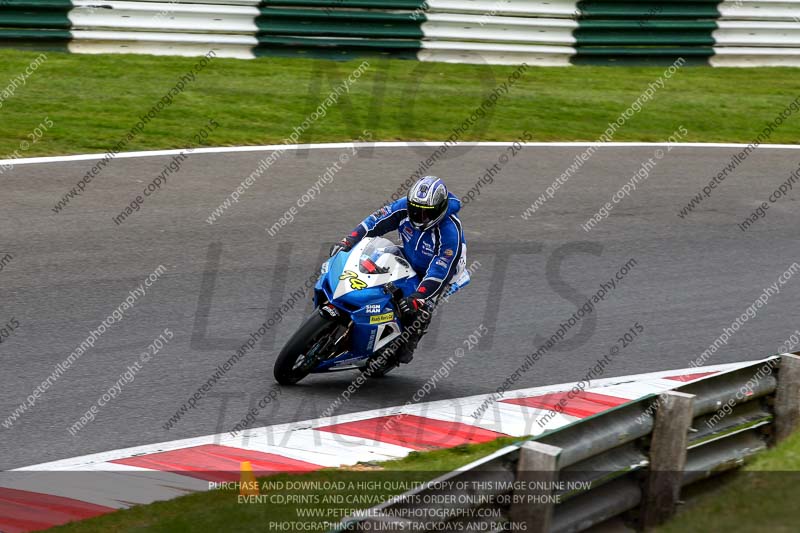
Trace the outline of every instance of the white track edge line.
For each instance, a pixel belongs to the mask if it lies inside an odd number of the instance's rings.
[[[444,142],[430,141],[389,141],[391,142],[357,143],[329,143],[245,146],[193,148],[193,154],[252,152],[285,150],[316,149],[359,148],[433,147],[441,146]],[[742,143],[680,143],[658,142],[581,142],[528,142],[523,147],[578,147],[587,146],[610,147],[629,147],[672,146],[682,148],[742,148],[750,145]],[[87,154],[10,159],[0,160],[0,164],[9,165],[16,165],[93,160],[103,159],[107,153]],[[114,157],[123,159],[132,158],[177,155],[191,148],[176,149],[119,153]],[[473,147],[512,146],[514,141],[460,142],[453,146]],[[761,144],[758,148],[800,150],[800,144]]]

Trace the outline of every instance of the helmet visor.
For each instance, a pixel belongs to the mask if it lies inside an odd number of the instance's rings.
[[[426,229],[437,217],[440,211],[434,206],[423,206],[409,202],[408,205],[408,214],[410,222],[419,229]]]

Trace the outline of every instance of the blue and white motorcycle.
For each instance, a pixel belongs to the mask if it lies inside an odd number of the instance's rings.
[[[274,367],[275,380],[284,385],[295,384],[309,374],[359,369],[370,377],[381,377],[396,367],[397,363],[391,355],[379,357],[402,334],[404,326],[397,308],[398,301],[415,290],[419,282],[418,277],[404,256],[401,247],[382,237],[363,239],[348,252],[340,251],[322,265],[321,275],[315,286],[314,302],[316,309],[293,335],[279,354]],[[453,285],[448,292],[452,293],[460,287]]]

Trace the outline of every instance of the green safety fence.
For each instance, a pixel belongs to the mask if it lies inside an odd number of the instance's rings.
[[[234,31],[252,57],[271,55],[349,59],[366,56],[435,60],[456,44],[458,48],[447,59],[471,53],[501,56],[506,52],[522,59],[537,54],[525,52],[524,45],[535,45],[545,56],[551,49],[564,57],[564,64],[671,64],[681,57],[689,64],[709,64],[720,46],[716,33],[720,28],[720,0],[587,0],[549,6],[547,13],[536,13],[536,5],[521,0],[518,6],[483,0],[455,4],[441,0],[289,0],[268,0],[252,2],[218,0],[201,6],[225,6],[222,15],[247,19],[248,32]],[[152,15],[154,9],[169,9],[176,3],[130,2],[124,5],[113,2],[86,3],[81,7],[67,0],[0,0],[0,46],[27,48],[69,49],[71,42],[95,38],[84,34],[86,30],[126,31],[125,39],[136,39],[137,33],[191,35],[191,30],[170,28],[171,17],[163,17],[163,27],[103,27],[102,20],[113,20],[115,10],[142,5],[142,17]],[[90,20],[97,26],[75,25],[75,20]],[[211,49],[218,30],[206,35]],[[97,17],[81,18],[87,9],[93,9]],[[797,4],[800,19],[800,0],[788,0],[780,5]],[[516,26],[507,22],[521,20],[526,24]],[[541,19],[548,19],[548,25],[536,26]],[[134,20],[136,15],[127,14],[125,20]],[[446,17],[454,11],[461,17]],[[798,45],[800,49],[800,29],[798,25]],[[785,47],[793,47],[791,37]],[[562,10],[553,14],[554,6]],[[509,38],[509,34],[526,36]]]
[[[720,1],[685,1],[681,0],[636,2],[608,0],[590,0],[577,2],[578,16],[578,28],[574,30],[576,54],[570,59],[572,64],[670,64],[683,57],[687,64],[706,64],[715,53],[713,48],[716,43],[713,33],[718,27]]]

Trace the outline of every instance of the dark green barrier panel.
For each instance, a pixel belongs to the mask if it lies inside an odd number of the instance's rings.
[[[261,9],[262,13],[255,21],[260,34],[304,36],[339,36],[343,37],[396,38],[420,39],[424,36],[420,26],[425,19],[409,13],[391,13],[367,11],[336,11],[326,12],[322,10],[300,9],[269,9]]]
[[[590,32],[579,35],[580,42],[585,46],[597,45],[608,46],[706,46],[712,46],[716,43],[711,36],[704,32],[630,32],[626,33],[604,32]]]
[[[380,50],[350,50],[339,48],[305,47],[276,47],[268,45],[260,45],[252,49],[256,57],[274,57],[320,59],[343,61],[374,58],[417,60],[416,51]]]
[[[578,47],[576,55],[571,58],[570,63],[577,65],[642,65],[665,66],[673,64],[681,57],[685,60],[684,66],[697,66],[708,65],[709,58],[714,55],[713,47]]]
[[[260,8],[259,10],[263,16],[270,15],[277,18],[286,17],[292,18],[301,17],[317,20],[346,21],[383,22],[391,23],[404,22],[417,22],[426,20],[424,14],[388,12],[380,11],[338,10],[327,11],[318,9],[312,9],[298,8],[294,9],[288,8]]]
[[[32,10],[0,9],[0,27],[9,28],[27,28],[50,29],[69,29],[71,25],[66,11],[48,10]]]
[[[577,7],[581,14],[581,18],[634,19],[648,20],[681,18],[690,19],[708,19],[715,20],[720,16],[717,7],[720,2],[717,0],[705,2],[701,1],[649,1],[637,2],[605,0],[578,1]]]
[[[670,30],[674,31],[685,30],[694,30],[712,31],[718,28],[715,20],[655,20],[649,21],[630,19],[621,20],[593,19],[580,20],[580,30],[652,30],[656,31],[661,30]]]
[[[344,8],[381,9],[404,9],[413,10],[426,8],[425,2],[420,0],[272,0],[274,1],[265,0],[260,3],[260,7],[281,6],[316,7]]]
[[[303,36],[345,36],[367,38],[378,38],[382,37],[395,38],[422,39],[423,35],[419,25],[388,24],[384,25],[359,23],[357,22],[336,24],[332,23],[304,21],[300,19],[287,21],[263,20],[256,20],[259,30],[259,34]]]
[[[580,27],[572,33],[580,45],[607,45],[668,46],[672,45],[693,46],[713,46],[715,43],[711,33],[718,27],[715,21],[647,21],[625,20],[587,20],[580,22]]]
[[[362,39],[316,38],[259,36],[259,45],[253,49],[255,56],[303,57],[347,60],[364,57],[382,57],[402,59],[416,59],[416,54],[422,45],[419,40]]]
[[[409,40],[369,39],[314,38],[292,37],[282,37],[258,36],[259,44],[265,44],[287,46],[311,46],[338,47],[350,49],[354,49],[419,50],[422,45],[419,41]]]
[[[68,44],[71,40],[71,34],[69,31],[57,30],[14,30],[0,29],[0,48],[9,48],[25,50],[46,51],[55,51],[68,52]]]
[[[74,7],[71,1],[67,0],[0,0],[0,10],[8,8],[11,9],[31,9],[46,10],[59,9],[64,11],[68,11]]]

